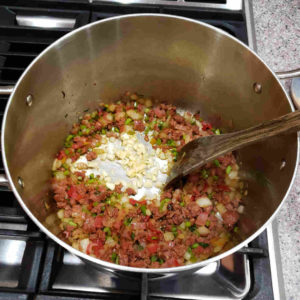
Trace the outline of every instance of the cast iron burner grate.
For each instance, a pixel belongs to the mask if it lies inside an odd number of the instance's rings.
[[[207,266],[193,274],[187,274],[170,278],[149,278],[144,275],[133,278],[105,271],[100,271],[88,266],[46,237],[29,219],[19,205],[12,192],[2,189],[0,195],[0,299],[153,299],[274,299],[268,253],[267,232],[264,232],[250,244],[248,248],[243,248],[240,252],[221,261]],[[131,4],[121,4],[114,1],[60,0],[0,0],[0,85],[15,84],[22,73],[34,58],[49,45],[63,35],[74,29],[94,21],[109,17],[133,13],[163,13],[183,16],[206,22],[228,32],[242,41],[248,44],[247,25],[244,10],[227,10],[223,9],[233,0],[211,1],[192,1],[194,6],[185,7],[183,3],[172,1],[137,1]],[[1,121],[8,97],[0,94],[0,115]],[[51,27],[40,27],[44,17],[50,20]],[[3,164],[1,159],[0,172],[3,173]]]

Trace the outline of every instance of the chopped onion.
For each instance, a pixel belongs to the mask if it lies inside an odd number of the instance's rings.
[[[225,207],[222,203],[218,203],[216,206],[217,209],[220,213],[221,214],[225,213],[227,211]]]
[[[184,230],[185,228],[185,222],[182,222],[179,226],[179,228]]]
[[[228,175],[229,178],[232,179],[237,179],[238,177],[238,172],[236,171],[231,171]]]
[[[56,179],[58,180],[62,180],[66,178],[64,174],[62,173],[64,172],[57,172],[55,175]]]
[[[132,109],[131,109],[126,112],[128,116],[134,120],[141,120],[143,118],[142,114],[139,113]]]
[[[74,241],[72,244],[72,247],[78,250],[79,250],[79,245],[78,241]]]
[[[86,239],[81,240],[80,242],[80,246],[83,252],[86,253],[88,245],[89,245],[90,241],[87,237]]]
[[[207,236],[210,232],[210,231],[207,227],[203,226],[200,226],[198,229],[199,234],[202,236]]]
[[[105,245],[106,245],[110,247],[114,247],[116,244],[115,240],[111,237],[108,237],[105,243]]]
[[[164,236],[165,241],[170,241],[174,240],[174,234],[171,232],[166,232],[165,231]]]
[[[60,209],[57,213],[57,215],[59,219],[63,219],[64,217],[64,209]]]
[[[187,251],[184,255],[184,259],[189,260],[190,260],[191,256],[192,255],[188,252]]]
[[[197,199],[196,202],[200,207],[204,207],[211,206],[212,204],[211,200],[209,198],[205,197],[201,197]]]
[[[219,246],[215,246],[217,247],[214,247],[213,251],[216,253],[221,251],[223,247]]]
[[[221,222],[223,222],[223,219],[220,213],[218,212],[217,211],[215,215],[217,219]]]
[[[244,211],[244,206],[242,205],[240,205],[237,210],[238,212],[238,213],[242,214]]]
[[[62,161],[57,159],[55,159],[52,166],[52,171],[54,171],[61,167],[62,163]]]

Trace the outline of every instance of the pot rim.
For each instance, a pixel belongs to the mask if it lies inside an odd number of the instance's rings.
[[[47,52],[78,32],[86,30],[94,26],[98,26],[99,24],[127,18],[148,17],[170,18],[193,23],[206,27],[229,38],[238,43],[247,50],[251,52],[265,67],[269,70],[280,86],[284,93],[292,111],[295,110],[291,101],[284,87],[275,74],[267,64],[249,47],[225,31],[203,22],[184,17],[165,14],[148,13],[140,14],[132,14],[114,17],[109,18],[88,24],[77,29],[63,36],[50,45],[44,50],[33,60],[20,77],[17,82],[13,91],[10,96],[7,104],[5,110],[2,123],[1,138],[1,143],[2,157],[5,171],[13,192],[21,206],[34,223],[49,237],[72,254],[90,262],[101,266],[110,270],[123,271],[137,273],[162,274],[175,273],[195,269],[199,269],[211,263],[219,260],[237,251],[244,246],[245,246],[265,230],[268,225],[274,218],[286,200],[295,179],[297,169],[299,161],[299,139],[297,137],[297,156],[292,179],[286,192],[281,202],[267,221],[255,232],[245,240],[232,248],[223,253],[205,260],[188,265],[178,267],[166,268],[157,268],[153,269],[147,268],[141,268],[119,265],[98,259],[88,255],[74,248],[56,236],[41,223],[32,213],[23,201],[13,183],[7,163],[6,158],[4,139],[5,135],[6,120],[9,109],[14,97],[16,90],[22,85],[22,81],[25,76],[38,60],[42,58]]]

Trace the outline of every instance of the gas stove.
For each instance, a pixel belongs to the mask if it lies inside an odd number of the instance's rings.
[[[276,220],[249,245],[238,252],[219,261],[211,264],[193,273],[173,274],[163,277],[150,277],[145,274],[133,276],[95,269],[69,253],[49,239],[33,224],[20,207],[12,192],[1,187],[0,197],[0,299],[153,299],[264,299],[284,299],[284,294],[276,224]],[[208,23],[224,30],[248,45],[255,50],[255,40],[251,1],[243,0],[104,0],[100,1],[92,0],[0,0],[0,85],[13,85],[31,61],[50,44],[68,32],[91,22],[115,16],[134,13],[159,13],[183,16]],[[0,111],[1,121],[8,97],[0,94]],[[4,173],[2,159],[0,165],[0,173]]]

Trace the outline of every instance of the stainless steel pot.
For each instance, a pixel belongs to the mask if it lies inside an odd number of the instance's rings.
[[[276,76],[254,52],[237,40],[226,33],[209,25],[184,18],[165,15],[147,14],[143,15],[130,15],[108,19],[85,26],[68,34],[53,44],[37,57],[22,75],[12,92],[4,114],[1,139],[3,160],[7,177],[14,193],[23,208],[35,223],[50,237],[69,251],[95,266],[112,270],[162,274],[197,269],[232,253],[248,243],[264,230],[281,206],[292,184],[298,161],[298,145],[297,134],[275,137],[267,141],[244,149],[238,152],[238,158],[241,163],[241,175],[248,184],[248,195],[245,199],[245,212],[240,221],[241,235],[241,243],[228,251],[205,261],[181,267],[162,269],[142,269],[122,266],[99,260],[77,251],[57,237],[58,229],[50,194],[48,194],[52,160],[62,143],[73,122],[88,108],[94,108],[100,100],[109,102],[127,90],[134,91],[164,100],[191,111],[200,111],[204,118],[212,121],[214,125],[224,127],[228,130],[238,130],[280,116],[293,110],[291,102]]]

